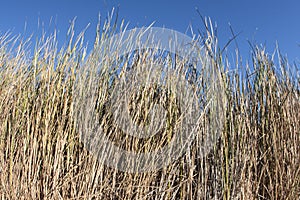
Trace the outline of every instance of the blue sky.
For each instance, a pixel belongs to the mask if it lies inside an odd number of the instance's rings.
[[[26,27],[25,35],[38,32],[38,19],[45,24],[45,29],[51,31],[54,27],[59,30],[59,37],[63,42],[70,20],[77,16],[76,25],[76,29],[77,33],[84,29],[89,22],[91,24],[86,34],[87,40],[92,43],[95,35],[95,31],[98,20],[98,14],[101,13],[103,20],[114,7],[119,7],[119,18],[124,20],[130,24],[130,28],[150,25],[153,21],[157,21],[154,26],[170,28],[185,33],[190,24],[195,29],[205,30],[201,20],[195,9],[198,8],[202,15],[211,17],[213,22],[217,23],[218,27],[218,37],[222,47],[231,37],[229,22],[236,33],[241,32],[237,39],[240,50],[244,59],[249,59],[249,55],[250,48],[247,41],[257,44],[265,44],[271,54],[277,41],[283,54],[287,54],[290,61],[300,62],[300,0],[249,0],[245,1],[239,0],[144,0],[7,0],[1,3],[0,12],[0,35],[9,30],[15,34],[24,33],[25,21]],[[49,23],[52,16],[53,22],[49,29]],[[236,43],[231,43],[233,49]]]

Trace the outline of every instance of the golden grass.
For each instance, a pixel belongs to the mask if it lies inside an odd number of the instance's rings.
[[[222,71],[222,79],[227,98],[225,122],[221,136],[215,146],[205,157],[201,157],[202,133],[210,132],[210,112],[206,113],[200,125],[199,133],[186,153],[179,159],[163,169],[152,172],[138,173],[129,173],[110,168],[102,164],[90,153],[85,149],[79,138],[78,124],[74,104],[74,98],[78,98],[76,87],[90,88],[93,82],[81,82],[82,74],[81,70],[86,66],[96,70],[101,53],[94,52],[87,57],[82,34],[75,38],[71,27],[70,40],[64,49],[59,51],[56,46],[56,35],[41,38],[32,57],[27,49],[27,41],[23,41],[5,34],[0,37],[0,195],[1,199],[215,199],[298,199],[300,195],[300,101],[299,76],[294,80],[289,72],[290,67],[279,54],[279,62],[275,65],[275,58],[269,56],[263,49],[256,47],[253,53],[253,66],[244,66],[246,77],[242,77],[243,71],[238,68],[232,72],[225,71],[230,67],[229,61],[212,48],[217,49],[217,43],[205,49],[207,58],[213,53],[211,60],[214,66]],[[104,71],[103,76],[98,77],[98,103],[96,109],[99,114],[103,114],[102,119],[108,130],[113,131],[109,115],[105,115],[105,103],[109,91],[108,76]],[[133,138],[129,138],[116,132],[114,140],[122,143],[125,148],[142,148],[146,151],[151,149],[147,140],[140,144]],[[109,20],[96,38],[95,49],[100,45],[104,38],[112,34]],[[179,114],[175,103],[169,100],[169,132],[176,118]],[[151,140],[151,145],[163,146],[171,135],[167,135]],[[145,89],[143,95],[153,96],[153,91]],[[96,81],[88,76],[85,81]],[[142,109],[140,116],[146,111]],[[216,37],[210,34],[211,39]],[[146,107],[151,105],[144,103]]]

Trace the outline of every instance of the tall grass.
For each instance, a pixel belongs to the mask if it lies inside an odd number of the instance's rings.
[[[1,199],[292,199],[299,199],[300,191],[300,76],[295,76],[288,70],[292,68],[277,50],[278,59],[266,53],[263,48],[255,46],[252,53],[252,67],[248,64],[231,64],[227,57],[218,51],[217,38],[208,30],[207,35],[212,42],[203,49],[210,66],[218,68],[222,73],[222,86],[226,92],[225,121],[220,138],[212,149],[205,157],[201,157],[202,134],[210,131],[211,115],[208,111],[201,122],[199,133],[186,153],[176,161],[160,170],[141,173],[122,172],[104,165],[85,149],[81,141],[74,98],[80,98],[76,92],[78,87],[88,88],[88,81],[95,81],[86,75],[87,79],[82,80],[82,69],[97,69],[102,54],[97,50],[105,38],[114,33],[114,26],[109,19],[103,27],[102,31],[98,30],[93,53],[87,56],[83,32],[75,39],[73,26],[70,27],[69,40],[61,50],[57,48],[56,33],[48,37],[42,36],[36,45],[34,54],[29,53],[29,42],[7,34],[0,36],[0,195]],[[159,147],[165,144],[172,135],[172,128],[178,116],[176,103],[169,102],[169,134],[152,140],[150,146],[147,140],[140,144],[133,138],[129,138],[119,133],[114,129],[105,107],[110,89],[113,85],[108,80],[110,74],[104,73],[98,79],[97,91],[99,95],[95,109],[115,142],[120,142],[123,147],[131,149],[140,148],[149,152],[149,147],[155,145]],[[143,95],[153,96],[152,89],[143,89]],[[144,101],[146,110],[148,104]],[[201,87],[205,88],[205,82]]]

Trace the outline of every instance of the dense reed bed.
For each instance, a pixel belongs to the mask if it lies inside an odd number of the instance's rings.
[[[75,99],[79,98],[78,87],[89,90],[88,81],[95,81],[91,76],[83,75],[86,71],[81,69],[96,69],[103,54],[99,50],[102,42],[114,33],[114,26],[109,19],[102,28],[98,28],[93,53],[87,53],[83,33],[76,37],[72,25],[69,32],[69,40],[61,50],[57,48],[56,33],[39,38],[34,53],[30,53],[29,44],[33,39],[23,40],[4,33],[0,37],[0,199],[292,199],[300,199],[300,76],[295,73],[299,68],[288,63],[287,59],[281,56],[278,49],[274,54],[268,54],[262,47],[253,46],[252,59],[249,64],[232,61],[219,51],[217,40],[212,31],[207,31],[202,40],[210,39],[210,44],[203,42],[204,64],[217,69],[221,75],[221,84],[226,96],[224,121],[219,138],[210,151],[203,158],[200,154],[202,133],[209,133],[211,129],[211,120],[214,115],[209,112],[205,113],[199,125],[199,133],[183,156],[166,167],[156,171],[139,173],[123,172],[104,165],[86,149],[80,139],[80,129],[78,125],[78,111]],[[96,86],[97,96],[95,106],[100,121],[112,137],[111,139],[129,149],[142,148],[143,151],[149,151],[154,146],[159,147],[166,144],[180,115],[177,105],[170,96],[165,106],[169,109],[167,133],[158,138],[153,138],[140,144],[133,138],[129,138],[119,133],[113,126],[110,115],[106,113],[105,103],[113,86],[110,78],[111,74],[104,70],[98,77]],[[153,97],[154,93],[150,88],[141,90],[148,93],[144,95]],[[142,65],[144,52],[136,66]],[[197,87],[205,88],[205,82]],[[148,109],[149,101],[142,109]],[[200,75],[199,79],[204,80]]]

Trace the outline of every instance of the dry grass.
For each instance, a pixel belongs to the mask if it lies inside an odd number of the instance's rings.
[[[228,60],[219,54],[215,36],[208,33],[214,44],[204,48],[209,65],[220,70],[222,74],[222,85],[225,89],[227,97],[225,122],[221,136],[211,151],[204,157],[200,157],[201,135],[210,131],[211,113],[207,112],[201,122],[198,136],[184,156],[163,169],[152,172],[138,173],[129,173],[110,168],[98,162],[96,158],[85,149],[79,139],[78,125],[73,98],[78,98],[75,88],[84,86],[89,89],[88,81],[95,81],[95,77],[89,76],[82,81],[82,69],[96,70],[102,54],[96,51],[87,57],[82,34],[74,39],[71,25],[68,44],[61,50],[57,50],[56,35],[41,38],[32,57],[27,49],[27,42],[7,35],[0,36],[0,193],[1,199],[292,199],[299,199],[300,193],[300,76],[293,79],[289,70],[291,66],[278,54],[279,62],[275,62],[275,58],[268,55],[263,49],[255,47],[253,54],[253,66],[236,66],[236,70],[227,72],[233,68]],[[111,71],[105,69],[102,75],[98,76],[97,85],[98,96],[96,110],[110,135],[115,133],[114,141],[121,142],[124,148],[130,149],[141,148],[145,151],[149,151],[149,141],[143,141],[142,146],[136,139],[126,137],[115,130],[105,109],[105,103],[113,86],[107,81]],[[165,106],[169,108],[169,125],[165,134],[160,138],[151,140],[152,145],[162,146],[168,141],[176,120],[180,115],[175,101],[168,100]],[[95,49],[97,50],[106,36],[110,35],[112,26],[109,20],[96,38]],[[147,101],[138,116],[143,116],[143,112],[152,106]],[[153,90],[143,89],[143,95],[153,97]],[[136,96],[133,100],[138,101]]]

